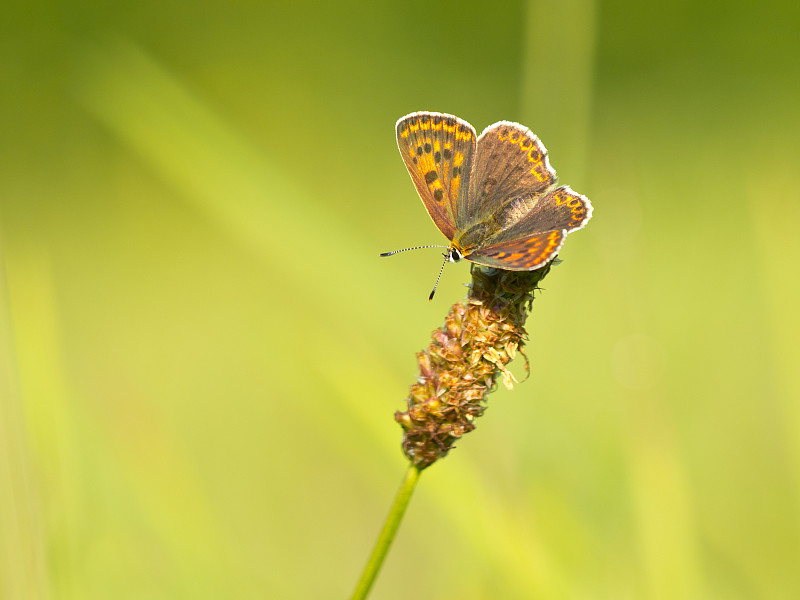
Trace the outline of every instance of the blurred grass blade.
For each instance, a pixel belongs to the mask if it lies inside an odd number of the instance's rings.
[[[14,336],[7,281],[2,233],[0,229],[0,598],[11,600],[43,599],[49,597],[47,572],[48,564],[47,549],[49,542],[44,533],[46,526],[42,521],[40,490],[26,424],[19,381],[18,363],[13,341]]]
[[[138,47],[126,42],[118,41],[86,50],[78,67],[80,78],[75,91],[80,102],[113,133],[182,194],[186,201],[264,260],[271,270],[278,272],[285,288],[304,289],[311,297],[321,288],[342,289],[343,278],[349,293],[330,294],[321,309],[360,320],[364,313],[352,299],[367,297],[377,289],[390,286],[390,271],[375,268],[376,250],[358,247],[358,236],[349,235],[347,221],[301,186],[292,181],[249,141],[221,118],[186,86]],[[391,126],[387,125],[387,144],[392,143]],[[328,263],[325,269],[317,267],[319,261]],[[340,243],[342,239],[350,239],[349,245]],[[358,276],[370,271],[370,278]]]
[[[526,3],[526,32],[523,52],[521,98],[522,121],[542,138],[560,172],[568,173],[572,188],[583,190],[587,168],[588,145],[593,98],[597,10],[594,0],[571,0],[560,2],[539,0]]]

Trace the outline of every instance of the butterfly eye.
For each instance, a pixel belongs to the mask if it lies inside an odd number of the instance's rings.
[[[446,257],[450,261],[456,263],[462,259],[462,254],[455,248],[450,248]]]

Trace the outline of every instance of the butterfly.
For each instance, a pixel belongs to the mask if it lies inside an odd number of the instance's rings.
[[[518,123],[501,121],[489,126],[478,137],[472,125],[454,115],[423,111],[404,116],[396,122],[396,136],[399,149],[412,180],[431,219],[450,242],[446,249],[444,264],[465,259],[480,265],[514,271],[535,270],[550,262],[560,250],[568,233],[584,227],[592,215],[591,201],[566,186],[556,187],[556,173],[549,163],[546,149],[536,135]],[[380,254],[386,256],[415,248]]]

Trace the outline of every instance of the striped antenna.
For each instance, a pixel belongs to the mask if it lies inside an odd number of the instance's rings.
[[[402,249],[389,252],[381,253],[380,256],[385,257],[410,250],[422,249],[427,248],[449,248],[449,246],[441,245],[424,245],[426,246],[421,246]]]
[[[435,293],[445,265],[450,259],[450,252],[444,254],[444,260],[437,277],[436,282],[431,293],[430,292],[429,301],[432,301]]]

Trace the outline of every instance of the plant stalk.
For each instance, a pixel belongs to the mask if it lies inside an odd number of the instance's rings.
[[[350,600],[365,600],[374,582],[393,541],[413,492],[421,471],[416,466],[410,465],[403,482],[399,490],[370,557],[353,594]]]

